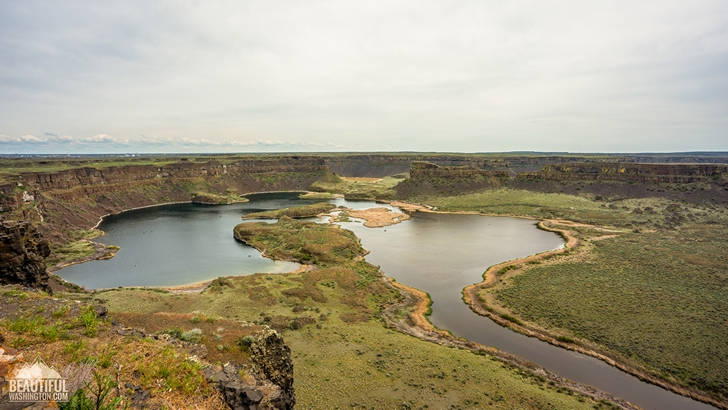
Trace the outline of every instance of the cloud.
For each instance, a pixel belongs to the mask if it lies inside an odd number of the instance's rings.
[[[122,144],[127,145],[131,141],[128,139],[120,138],[116,138],[106,134],[99,134],[89,137],[82,138],[76,141],[83,143],[108,144]]]
[[[324,144],[308,141],[239,140],[217,140],[205,138],[200,139],[185,137],[179,139],[142,135],[135,139],[117,138],[106,134],[78,137],[48,133],[43,133],[48,137],[37,137],[30,135],[15,137],[0,134],[0,146],[26,153],[40,152],[45,153],[64,153],[71,149],[74,153],[87,152],[92,153],[115,152],[135,152],[139,151],[160,152],[247,152],[266,151],[275,152],[325,150],[351,150],[365,148],[362,144],[353,146],[331,143]]]
[[[129,144],[130,140],[121,138],[116,138],[106,134],[100,134],[92,136],[82,137],[75,137],[67,135],[61,135],[50,133],[44,133],[45,137],[39,137],[28,134],[17,137],[11,137],[4,135],[0,136],[0,142],[9,143],[23,143],[40,145],[44,145],[57,143],[70,144]]]
[[[21,142],[19,138],[15,137],[11,137],[6,135],[0,134],[0,143],[14,143]]]
[[[31,135],[26,134],[20,137],[22,141],[27,142],[34,142],[32,143],[41,142],[46,142],[49,140],[46,138],[42,137],[38,137]]]
[[[380,0],[359,3],[316,0],[307,3],[119,2],[102,4],[81,0],[72,8],[59,3],[0,2],[0,125],[5,135],[42,135],[49,144],[82,144],[74,148],[126,146],[130,149],[165,149],[174,145],[199,149],[248,149],[348,147],[390,147],[403,150],[497,151],[508,150],[610,151],[728,149],[723,133],[728,127],[728,16],[724,0],[671,0],[636,3],[625,0],[591,3],[572,0],[507,2],[406,0],[393,3]]]

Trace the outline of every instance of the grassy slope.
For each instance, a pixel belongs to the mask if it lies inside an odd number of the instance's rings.
[[[410,202],[422,202],[444,211],[465,211],[480,212],[485,214],[523,216],[537,218],[559,218],[591,224],[636,228],[659,228],[684,223],[716,223],[726,220],[725,207],[714,205],[705,205],[685,204],[660,198],[622,199],[618,200],[595,200],[593,195],[572,195],[557,193],[545,193],[505,188],[498,188],[475,193],[447,197],[423,196],[410,198]]]
[[[448,211],[475,211],[493,214],[529,216],[539,218],[557,217],[582,222],[631,228],[632,232],[614,238],[592,242],[589,256],[563,256],[542,265],[530,267],[507,282],[495,296],[518,318],[564,334],[581,338],[622,357],[625,362],[645,367],[653,373],[678,384],[690,386],[706,391],[723,400],[728,396],[728,349],[725,341],[728,337],[728,259],[728,219],[723,208],[712,205],[690,205],[652,198],[603,202],[580,196],[500,189],[445,198],[423,197],[418,200]],[[677,225],[678,229],[662,229]],[[636,207],[643,213],[634,213]]]
[[[182,359],[187,355],[182,349],[158,340],[118,335],[108,321],[98,318],[93,308],[74,301],[52,298],[40,293],[15,289],[9,285],[0,290],[0,302],[4,308],[0,312],[0,332],[5,338],[4,344],[20,350],[28,362],[40,356],[47,363],[61,370],[70,364],[77,366],[91,366],[104,386],[131,383],[151,391],[153,397],[147,404],[153,408],[185,408],[192,407],[223,410],[227,407],[217,390],[206,382],[201,372],[201,364]],[[123,397],[117,396],[117,391],[114,387],[105,401],[108,406],[113,400],[121,400],[112,408],[123,408],[124,403],[129,406],[131,391],[122,387]],[[90,386],[84,389],[86,395],[90,397],[99,384],[90,379]],[[220,361],[226,361],[228,357],[222,357]],[[188,317],[187,322],[192,325]]]
[[[395,193],[393,189],[403,179],[387,176],[376,182],[354,181],[347,181],[339,178],[331,181],[318,181],[311,185],[311,190],[316,191],[343,194],[350,199],[364,198],[369,199],[390,199],[394,197]]]
[[[203,315],[258,321],[281,331],[293,352],[298,408],[447,408],[451,407],[482,408],[491,405],[496,408],[592,408],[602,405],[588,398],[572,395],[536,377],[520,373],[489,357],[433,344],[386,329],[377,319],[380,308],[400,298],[398,292],[382,283],[377,269],[363,261],[352,261],[351,256],[361,252],[356,237],[343,234],[351,242],[344,248],[355,252],[332,252],[327,247],[340,247],[337,240],[322,240],[348,231],[338,228],[284,220],[273,235],[253,235],[251,241],[271,254],[275,246],[283,244],[287,255],[308,254],[307,260],[321,259],[321,254],[335,255],[317,269],[296,274],[258,274],[221,280],[200,294],[171,294],[129,289],[101,292],[94,295],[105,300],[110,311],[143,313],[162,312],[198,312]],[[306,243],[319,242],[318,247],[306,248]]]
[[[302,218],[313,217],[323,213],[327,213],[337,206],[329,203],[314,203],[316,204],[303,205],[268,211],[250,213],[243,216],[243,219],[277,219],[284,216],[292,218]]]

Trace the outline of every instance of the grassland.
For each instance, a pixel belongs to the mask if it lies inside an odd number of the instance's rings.
[[[230,192],[225,195],[214,194],[214,193],[200,192],[193,194],[192,201],[193,203],[212,204],[226,204],[241,203],[248,202],[248,199],[235,193]]]
[[[648,371],[673,383],[706,391],[720,400],[728,398],[728,351],[724,342],[728,339],[728,271],[728,237],[724,228],[704,225],[687,225],[675,232],[626,233],[621,236],[590,242],[588,254],[559,258],[545,264],[531,267],[514,277],[507,286],[497,292],[496,298],[519,318],[556,331],[566,330],[565,337],[584,341],[604,348],[625,363]]]
[[[725,207],[711,204],[689,204],[661,198],[624,198],[612,200],[598,197],[594,195],[572,195],[557,193],[546,193],[504,188],[497,188],[480,192],[446,197],[429,196],[425,195],[409,198],[410,202],[422,203],[436,207],[439,211],[458,212],[476,212],[491,215],[523,216],[544,219],[556,218],[597,225],[605,225],[638,229],[655,228],[673,228],[684,223],[702,223],[713,224],[726,219]]]
[[[300,200],[301,199],[313,199],[317,200],[324,199],[332,199],[334,198],[334,194],[327,192],[307,192],[307,193],[299,195]]]
[[[71,232],[68,237],[68,241],[60,244],[51,244],[51,254],[45,260],[46,266],[50,268],[59,264],[68,262],[81,260],[91,256],[96,252],[96,248],[91,240],[99,236],[103,233],[95,228],[88,230],[76,230]]]
[[[312,191],[325,192],[336,194],[342,194],[349,199],[392,199],[395,195],[394,187],[405,179],[389,176],[382,178],[369,181],[367,180],[347,180],[338,178],[334,181],[319,181],[312,184],[310,188]]]
[[[612,406],[574,393],[541,377],[515,369],[490,356],[442,346],[389,330],[383,325],[379,315],[382,309],[401,299],[400,292],[386,283],[377,268],[358,258],[364,252],[354,234],[336,226],[320,225],[283,218],[275,224],[245,223],[238,226],[248,241],[268,254],[305,261],[318,261],[312,269],[290,274],[259,274],[219,279],[200,294],[177,294],[146,290],[118,289],[94,293],[93,297],[102,299],[113,315],[120,311],[130,315],[158,314],[162,312],[175,312],[238,320],[256,321],[282,332],[293,353],[297,405],[301,408],[524,408],[595,408]]]
[[[324,225],[311,222],[296,221],[288,217],[281,217],[277,223],[251,222],[239,224],[233,229],[235,238],[260,250],[267,256],[273,259],[290,260],[324,265],[341,264],[347,263],[355,257],[363,255],[365,252],[354,233],[348,230],[340,229],[334,225]]]
[[[243,219],[277,219],[282,217],[301,218],[313,217],[323,213],[328,213],[337,206],[329,203],[317,203],[291,207],[268,211],[250,213],[243,216]]]

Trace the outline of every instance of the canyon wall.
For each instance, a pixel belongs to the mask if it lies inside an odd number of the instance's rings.
[[[383,177],[389,175],[408,173],[413,162],[427,162],[441,166],[459,167],[466,166],[491,171],[508,171],[513,176],[522,172],[535,172],[548,165],[575,163],[642,163],[723,164],[728,163],[728,156],[724,153],[658,154],[581,154],[514,153],[498,154],[448,154],[426,153],[409,153],[373,154],[337,154],[323,157],[326,163],[333,172],[339,175],[354,177]]]
[[[598,164],[578,163],[568,163],[570,164],[547,165],[537,172],[533,173],[522,173],[518,177],[561,181],[576,180],[599,181],[613,181],[651,183],[692,183],[699,182],[714,183],[724,186],[728,186],[728,165],[708,164],[637,164],[603,163]]]
[[[297,190],[306,191],[313,182],[334,178],[321,157],[281,156],[275,159],[245,159],[225,164],[213,160],[201,163],[182,160],[178,162],[161,166],[147,165],[135,165],[94,168],[87,167],[47,173],[29,172],[15,176],[15,181],[0,185],[0,205],[3,218],[31,221],[54,243],[62,242],[74,236],[76,231],[93,227],[103,215],[113,213],[132,208],[172,202],[189,202],[196,193],[227,194],[243,194],[255,192]]]
[[[596,162],[588,162],[546,165],[536,172],[523,172],[514,177],[511,171],[489,171],[469,166],[460,167],[440,166],[436,164],[423,162],[413,162],[409,178],[395,187],[399,198],[411,198],[424,195],[454,195],[499,187],[506,187],[541,192],[552,192],[578,195],[588,193],[604,197],[661,197],[698,203],[702,202],[725,203],[728,199],[728,165],[718,164],[641,164],[625,162]]]

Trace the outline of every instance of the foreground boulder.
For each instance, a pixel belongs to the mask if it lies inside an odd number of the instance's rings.
[[[242,367],[231,363],[204,368],[203,373],[208,382],[215,383],[223,395],[228,406],[234,410],[286,410],[293,409],[295,405],[295,394],[293,384],[293,364],[290,354],[290,349],[279,334],[273,330],[267,329],[255,335],[250,344],[245,344],[250,349],[252,368]]]
[[[295,401],[293,363],[290,349],[285,343],[283,338],[274,330],[267,330],[258,336],[255,341],[250,346],[251,357],[260,376],[270,381],[280,389],[280,394],[271,399],[271,403],[275,409],[292,409],[295,405]]]
[[[26,286],[51,291],[48,283],[49,275],[43,260],[50,254],[49,242],[31,225],[27,222],[19,221],[0,221],[0,285],[9,284],[20,284]]]

